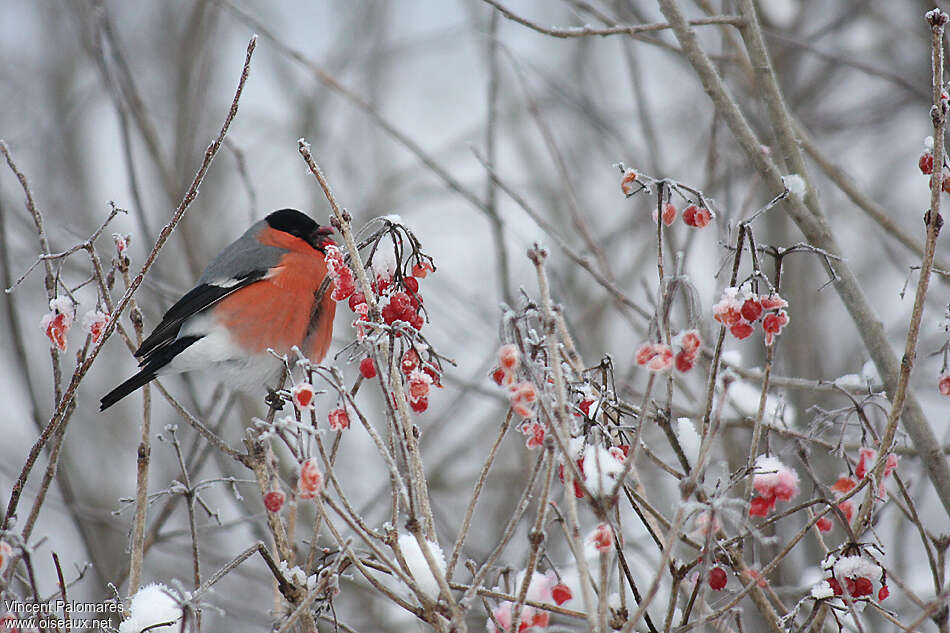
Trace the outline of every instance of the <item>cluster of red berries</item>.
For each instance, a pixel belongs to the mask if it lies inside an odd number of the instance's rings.
[[[384,323],[390,325],[398,321],[406,322],[418,331],[423,327],[422,298],[419,292],[419,280],[424,278],[435,269],[430,262],[420,259],[413,265],[410,276],[403,276],[399,282],[395,281],[392,274],[385,275],[379,274],[370,284],[381,305],[381,316]],[[333,299],[339,301],[346,299],[348,306],[357,316],[353,323],[360,341],[365,337],[365,325],[369,320],[369,307],[362,292],[357,292],[352,271],[345,263],[341,252],[336,246],[328,245],[325,250],[328,272],[334,283]],[[439,371],[435,366],[423,362],[415,348],[411,347],[404,352],[400,362],[400,368],[405,378],[409,403],[413,411],[420,413],[427,410],[430,385],[440,386]],[[331,428],[342,430],[349,427],[349,419],[345,409],[336,409],[330,413]],[[376,363],[369,355],[359,362],[359,371],[364,379],[372,379],[378,375]],[[400,332],[396,331],[395,336],[400,336]]]
[[[833,596],[842,596],[846,592],[853,600],[873,595],[875,581],[880,582],[880,588],[877,594],[878,600],[882,601],[888,597],[890,593],[886,582],[886,572],[875,562],[857,553],[831,560],[827,559],[823,565],[830,575],[824,580]],[[831,597],[826,588],[824,596]]]
[[[693,228],[705,228],[716,215],[709,209],[692,203],[683,208],[682,217],[684,224]],[[635,170],[631,169],[622,170],[621,189],[625,196],[629,197],[636,193],[634,186],[638,181],[639,176]],[[663,223],[667,226],[671,226],[675,221],[678,214],[676,206],[672,202],[668,202],[663,206],[662,217]],[[657,219],[657,212],[655,209],[652,216],[655,223]]]
[[[680,349],[674,354],[672,347],[662,343],[645,343],[639,347],[636,356],[637,365],[644,366],[651,372],[659,372],[666,371],[675,366],[677,370],[684,373],[690,371],[693,367],[701,349],[702,342],[701,338],[696,330],[689,330],[679,334],[673,341],[673,345]]]
[[[761,295],[756,296],[749,289],[741,293],[739,288],[729,287],[724,290],[719,302],[713,306],[714,319],[729,328],[730,333],[740,340],[747,338],[754,332],[754,325],[761,320],[766,346],[772,346],[774,339],[790,321],[786,308],[789,304],[777,294]]]
[[[928,149],[919,157],[918,166],[921,172],[925,175],[931,175],[933,178],[934,166],[934,157],[930,150]],[[950,194],[950,173],[944,168],[942,175],[942,180],[941,187],[944,192]]]
[[[423,363],[415,348],[408,348],[400,361],[400,369],[406,380],[407,394],[410,406],[415,413],[422,413],[428,409],[428,396],[431,385],[440,386],[438,369],[427,363]]]
[[[682,219],[686,225],[695,228],[703,228],[711,222],[713,215],[711,211],[707,208],[698,206],[694,204],[690,204],[683,210]]]
[[[857,486],[859,481],[869,474],[877,459],[878,455],[877,451],[871,448],[865,447],[860,449],[858,462],[853,477],[840,477],[831,488],[839,497],[845,495]],[[889,453],[886,459],[882,479],[879,483],[877,497],[884,498],[886,481],[898,464],[898,457],[893,453]],[[838,503],[838,507],[845,516],[846,520],[850,522],[853,516],[854,506],[851,499],[847,499]],[[815,523],[820,532],[827,532],[832,529],[833,523],[829,517],[823,516]]]
[[[687,226],[700,229],[705,227],[710,223],[714,216],[712,212],[707,208],[698,206],[695,204],[689,204],[683,209],[682,216],[683,221]],[[663,208],[662,218],[664,225],[670,226],[675,222],[678,212],[676,206],[671,202],[667,202]],[[653,220],[656,221],[657,217],[657,211],[653,210]]]
[[[518,428],[526,438],[526,447],[531,448],[542,447],[546,432],[544,424],[535,419],[535,406],[538,396],[537,391],[532,381],[517,381],[517,371],[520,366],[520,352],[514,344],[503,344],[498,351],[498,357],[499,365],[492,370],[491,377],[499,386],[507,387],[510,407],[523,421]]]

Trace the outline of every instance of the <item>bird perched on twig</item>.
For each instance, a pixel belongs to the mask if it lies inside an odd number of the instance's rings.
[[[156,328],[135,353],[142,370],[101,398],[102,411],[160,375],[202,369],[212,369],[223,382],[233,389],[249,391],[275,385],[282,368],[282,362],[267,350],[286,355],[295,344],[315,363],[322,361],[330,345],[336,304],[324,282],[328,271],[323,247],[334,242],[328,237],[334,229],[319,225],[306,215],[294,209],[281,209],[251,226],[242,236],[223,250],[205,270],[194,287],[168,310]]]

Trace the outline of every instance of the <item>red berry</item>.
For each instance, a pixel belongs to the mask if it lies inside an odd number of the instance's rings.
[[[853,596],[858,597],[869,595],[871,595],[873,591],[873,585],[870,579],[863,577],[859,577],[854,580],[854,588],[851,592]]]
[[[417,413],[421,413],[427,410],[428,404],[428,400],[425,396],[416,400],[411,400],[410,405],[413,411]]]
[[[695,221],[696,212],[699,210],[697,206],[693,204],[691,204],[684,208],[682,215],[683,222],[688,226],[694,227],[696,226]]]
[[[419,283],[417,279],[413,277],[404,277],[402,281],[404,287],[408,290],[413,293],[417,293],[419,288]]]
[[[391,324],[399,318],[400,314],[397,308],[391,303],[383,307],[381,312],[383,319],[386,324]]]
[[[736,338],[741,340],[746,338],[753,333],[753,326],[749,323],[744,321],[740,321],[730,328],[730,331]]]
[[[589,399],[585,399],[579,403],[578,408],[583,412],[585,416],[590,416],[590,407],[594,404],[595,400]]]
[[[839,596],[843,594],[843,591],[839,582],[833,577],[827,579],[827,581],[834,593],[834,595]]]
[[[428,395],[429,389],[429,383],[425,380],[410,380],[408,385],[409,389],[409,396],[411,400],[417,400]]]
[[[361,375],[366,379],[372,379],[377,375],[377,371],[374,363],[372,358],[368,357],[362,360],[359,367]]]
[[[408,321],[412,327],[420,331],[424,324],[424,319],[420,313],[416,313],[409,317]]]
[[[672,225],[676,218],[677,212],[676,206],[668,202],[664,207],[662,216],[663,222],[666,226]]]
[[[714,590],[719,591],[725,587],[727,583],[727,576],[725,571],[721,567],[717,566],[711,569],[709,573],[708,582],[709,586]]]
[[[404,354],[401,361],[401,369],[404,374],[408,376],[411,372],[419,366],[420,359],[418,354],[414,348],[409,348]]]
[[[700,208],[695,212],[694,221],[694,227],[700,229],[705,227],[711,222],[712,216],[711,212],[705,208]]]
[[[950,372],[945,372],[941,373],[938,377],[938,390],[941,395],[946,396],[950,396]]]
[[[763,312],[763,308],[761,302],[753,298],[748,298],[743,304],[740,310],[740,313],[744,319],[750,322],[757,321]]]
[[[431,378],[432,384],[437,387],[441,388],[440,379],[440,375],[438,371],[434,367],[426,365],[422,367],[422,371]]]
[[[560,606],[565,602],[572,599],[572,593],[569,587],[562,583],[557,583],[552,589],[552,596],[556,604]]]
[[[500,367],[493,369],[491,376],[492,378],[499,386],[503,384],[506,374],[505,370]]]
[[[415,264],[412,269],[412,276],[416,278],[425,278],[430,271],[434,271],[433,265],[426,261],[422,261]]]
[[[934,163],[934,158],[931,152],[926,152],[919,157],[918,167],[924,175],[929,175],[933,173]]]
[[[328,421],[331,430],[340,431],[349,428],[350,422],[345,409],[341,408],[331,410],[328,414]]]
[[[360,291],[351,295],[348,300],[348,305],[351,310],[355,312],[358,305],[367,303],[364,296]]]
[[[945,175],[942,182],[942,190],[946,193],[950,193],[950,175]]]
[[[751,500],[749,514],[751,516],[758,516],[765,517],[775,505],[776,498],[774,497],[757,496]]]
[[[269,512],[275,513],[280,511],[285,501],[286,496],[281,490],[272,490],[264,495],[264,505]]]
[[[882,585],[878,593],[878,600],[881,601],[885,600],[889,595],[889,590],[887,585]]]
[[[821,517],[816,523],[817,528],[821,532],[829,532],[832,528],[832,521],[826,517]]]
[[[677,370],[684,373],[689,371],[693,368],[695,361],[695,353],[689,352],[685,350],[682,350],[676,354],[674,362]]]

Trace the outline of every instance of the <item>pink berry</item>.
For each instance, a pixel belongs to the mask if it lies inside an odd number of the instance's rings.
[[[741,340],[746,338],[753,333],[753,328],[751,324],[745,321],[740,321],[731,327],[730,326],[730,331],[736,338]]]

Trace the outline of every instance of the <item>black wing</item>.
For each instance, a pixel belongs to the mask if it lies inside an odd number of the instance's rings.
[[[148,336],[134,355],[140,359],[140,365],[146,364],[161,350],[174,342],[184,321],[188,318],[212,306],[230,294],[259,280],[265,276],[266,270],[253,270],[242,275],[229,285],[219,285],[211,283],[200,284],[188,292],[165,313],[162,320],[152,333]]]

